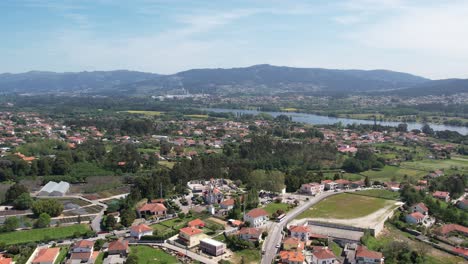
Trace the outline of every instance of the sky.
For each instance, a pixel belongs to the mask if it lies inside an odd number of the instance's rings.
[[[342,69],[385,69],[412,73],[433,79],[452,78],[468,78],[468,1],[412,0],[245,0],[125,0],[0,0],[0,72],[18,73],[33,70],[64,72],[125,69],[168,74],[195,68],[227,68],[266,64],[296,67],[312,67]]]

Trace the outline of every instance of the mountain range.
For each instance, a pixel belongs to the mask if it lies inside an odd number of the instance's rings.
[[[190,93],[195,94],[200,93],[220,95],[239,95],[243,94],[256,95],[291,94],[327,95],[338,94],[373,93],[392,94],[407,96],[424,95],[432,94],[436,95],[468,92],[468,80],[460,79],[432,80],[422,77],[406,73],[383,70],[338,70],[334,69],[282,67],[262,64],[249,67],[225,69],[194,69],[169,75],[122,70],[114,71],[73,72],[65,73],[34,71],[16,74],[5,73],[0,75],[0,93],[34,94],[98,95],[139,96]]]

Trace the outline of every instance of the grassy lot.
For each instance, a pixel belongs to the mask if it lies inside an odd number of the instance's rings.
[[[201,115],[197,114],[193,114],[191,115],[184,115],[187,117],[195,119],[204,119],[208,118],[208,115],[203,115],[199,114]]]
[[[69,248],[67,247],[61,247],[59,255],[56,260],[55,263],[55,264],[59,264],[63,262],[67,255]]]
[[[463,172],[468,172],[468,158],[460,156],[455,156],[450,159],[444,160],[431,160],[427,159],[418,161],[408,162],[401,163],[401,167],[406,168],[425,171],[426,172],[433,171],[439,169],[446,169],[444,170],[456,169]]]
[[[261,254],[260,250],[250,249],[246,249],[242,250],[233,252],[233,255],[231,259],[233,263],[256,264],[260,263],[261,258]]]
[[[345,179],[352,181],[356,181],[360,180],[364,178],[363,176],[359,174],[349,173],[343,173],[342,176]],[[324,174],[323,172],[324,178],[333,180],[336,173],[337,172],[325,172]]]
[[[135,247],[131,247],[131,250],[130,255],[137,255],[138,259],[138,263],[165,263],[169,264],[176,263],[180,263],[177,259],[177,258],[159,249],[155,249],[148,246],[133,246]]]
[[[384,181],[389,181],[393,178],[396,178],[397,181],[401,181],[404,177],[404,175],[406,175],[411,178],[419,179],[426,175],[427,173],[423,171],[400,167],[392,166],[385,166],[383,169],[379,170],[370,170],[362,173],[363,175],[368,176],[371,180]]]
[[[274,202],[267,204],[263,209],[268,212],[270,216],[278,210],[282,210],[285,212],[289,211],[289,205],[285,203],[277,203]]]
[[[193,217],[181,219],[179,218],[172,219],[158,223],[150,226],[155,230],[158,231],[158,234],[165,234],[169,232],[172,232],[173,229],[179,229],[186,226],[188,222],[197,218],[198,217],[193,216]]]
[[[213,239],[224,243],[226,240],[226,238],[224,234],[221,234],[215,237],[213,237]]]
[[[159,116],[164,113],[163,112],[155,111],[145,111],[133,110],[130,110],[126,111],[127,113],[136,114],[140,114],[150,116]]]
[[[104,254],[104,252],[101,252],[96,259],[95,264],[103,264]]]
[[[15,244],[19,244],[31,242],[37,242],[47,240],[55,240],[73,237],[75,233],[79,233],[83,235],[90,230],[88,225],[80,224],[81,225],[76,225],[59,227],[55,227],[39,229],[34,229],[22,231],[16,231],[12,232],[0,233],[0,241],[5,241],[7,245]]]
[[[397,200],[400,196],[398,192],[395,192],[383,189],[369,189],[371,190],[366,190],[354,192],[354,194],[355,194],[374,197],[378,198],[389,199]]]
[[[302,213],[297,217],[298,219],[305,218],[328,218],[343,219],[364,217],[388,205],[393,204],[393,202],[388,200],[365,196],[344,193],[328,197]]]
[[[329,245],[330,248],[336,256],[341,256],[343,249],[336,243],[332,241],[331,242]]]
[[[177,162],[163,161],[158,161],[158,164],[166,167],[170,169],[172,169],[176,163]]]

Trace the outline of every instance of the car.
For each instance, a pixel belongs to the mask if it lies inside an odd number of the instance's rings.
[[[279,248],[280,248],[280,244],[278,244],[274,247]]]

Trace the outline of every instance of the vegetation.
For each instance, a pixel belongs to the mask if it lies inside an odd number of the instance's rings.
[[[148,246],[133,246],[131,248],[129,257],[132,259],[136,256],[137,262],[135,263],[157,263],[168,264],[179,263],[175,257],[159,249],[155,249]]]
[[[79,225],[76,225],[38,229],[0,233],[0,241],[5,241],[6,245],[21,244],[31,242],[37,242],[55,240],[73,237],[80,236],[91,235],[89,227],[83,224]]]

